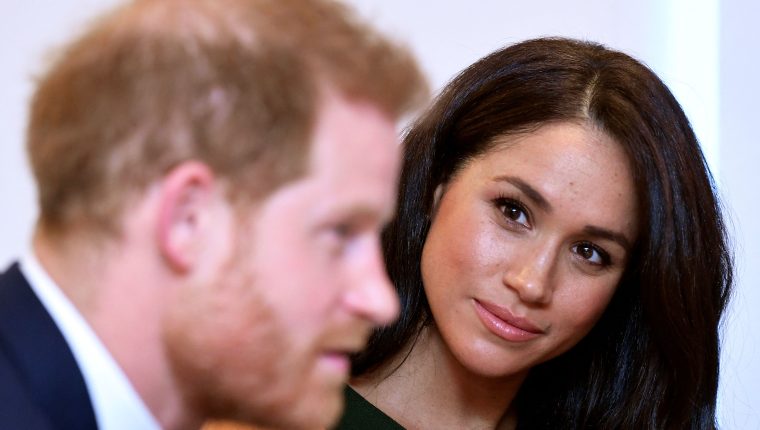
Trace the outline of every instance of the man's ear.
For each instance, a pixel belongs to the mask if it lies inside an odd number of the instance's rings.
[[[172,269],[181,272],[187,272],[196,265],[204,250],[204,239],[212,224],[214,206],[219,188],[219,183],[211,169],[203,163],[194,161],[182,163],[172,169],[163,177],[162,182],[157,223],[157,238],[159,251],[164,259]]]

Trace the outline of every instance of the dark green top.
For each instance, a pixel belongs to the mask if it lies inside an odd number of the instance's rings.
[[[366,400],[358,393],[348,386],[344,389],[345,397],[345,407],[344,414],[334,430],[406,430],[402,426]]]

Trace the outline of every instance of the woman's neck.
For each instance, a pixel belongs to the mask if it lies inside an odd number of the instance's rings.
[[[406,350],[371,373],[352,380],[351,386],[373,404],[408,429],[514,429],[515,420],[510,405],[527,373],[499,378],[492,378],[474,374],[462,366],[449,350],[434,327],[430,326],[423,329],[417,341]]]

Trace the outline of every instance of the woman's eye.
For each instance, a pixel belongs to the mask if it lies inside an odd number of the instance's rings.
[[[513,202],[509,201],[503,201],[503,200],[499,202],[499,208],[504,215],[506,217],[512,221],[520,224],[524,226],[528,227],[529,225],[528,217],[526,211],[519,205]]]
[[[573,246],[574,252],[582,258],[586,260],[592,264],[601,266],[605,266],[610,264],[610,258],[608,254],[595,246],[589,243],[581,243]]]

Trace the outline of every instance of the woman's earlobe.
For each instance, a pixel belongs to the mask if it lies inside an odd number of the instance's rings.
[[[433,202],[431,206],[430,211],[428,214],[428,219],[432,222],[438,210],[439,205],[444,192],[446,187],[444,183],[440,183],[436,188],[434,192],[433,198]]]

